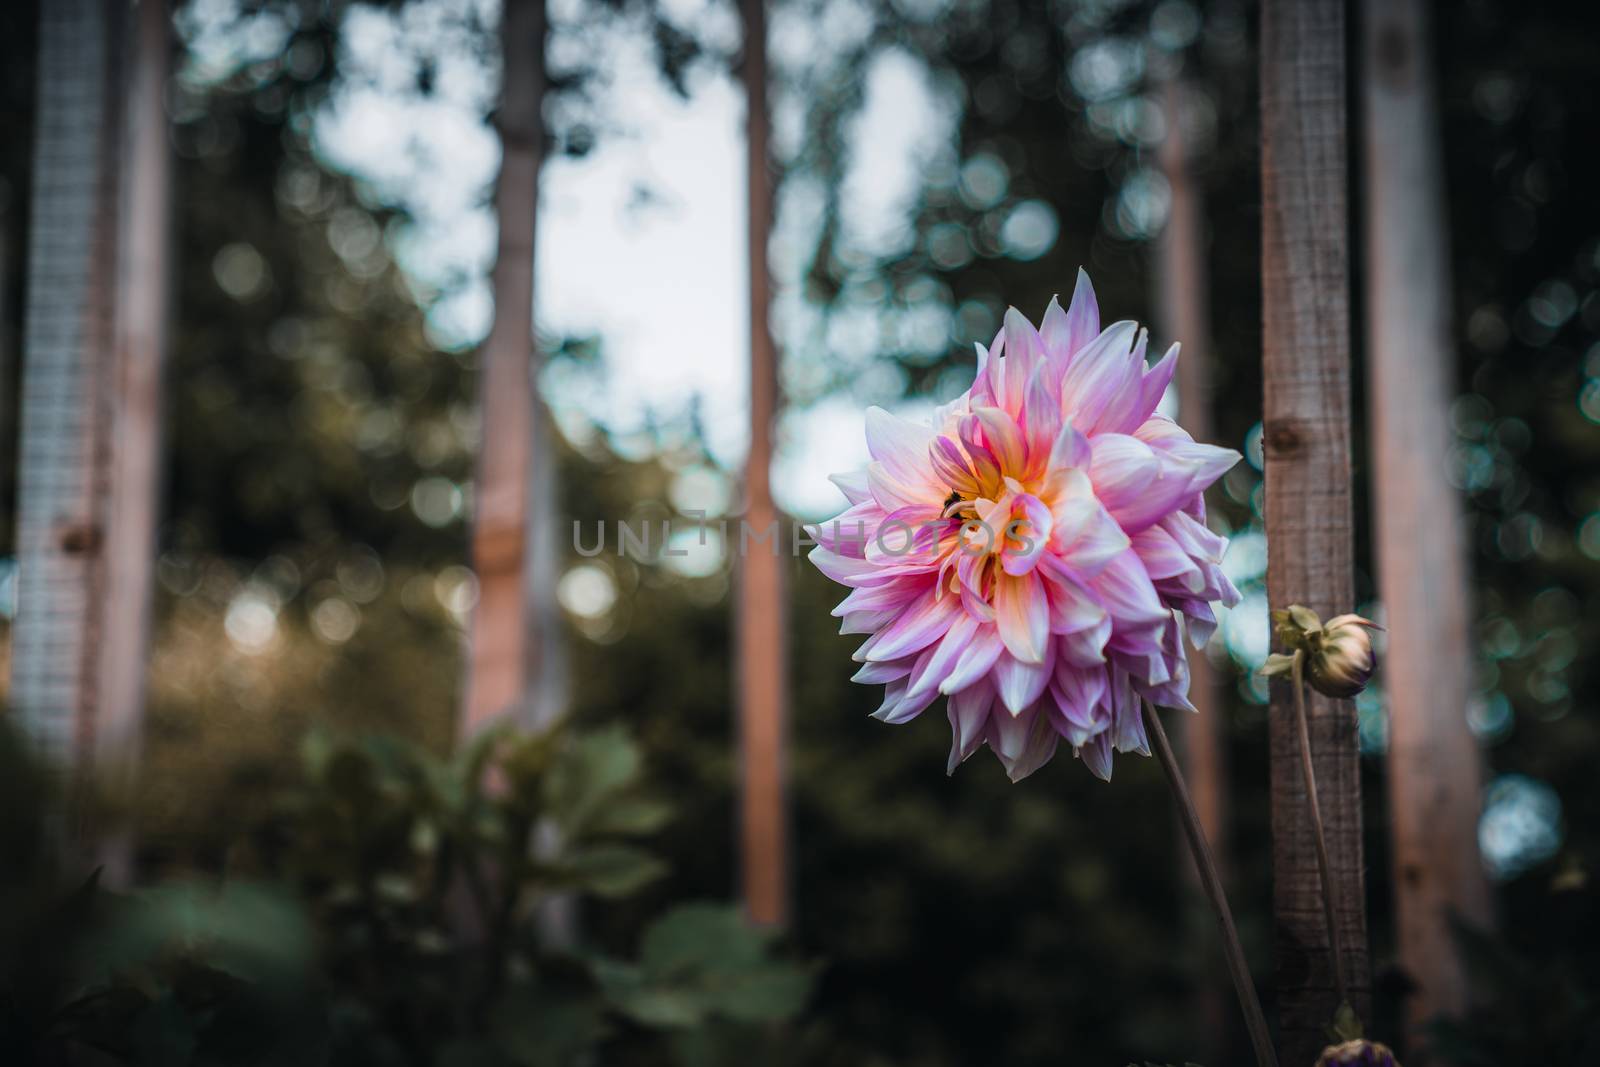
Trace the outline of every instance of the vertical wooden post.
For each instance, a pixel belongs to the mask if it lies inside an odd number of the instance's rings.
[[[543,130],[541,107],[545,29],[544,0],[506,0],[502,15],[503,85],[498,120],[503,156],[495,194],[500,239],[492,279],[495,310],[492,328],[479,353],[481,441],[475,490],[476,513],[473,534],[473,557],[479,588],[471,625],[466,689],[459,733],[466,738],[504,715],[520,716],[527,710],[530,650],[542,647],[531,631],[526,567],[536,400],[534,390],[533,274],[538,180]]]
[[[1342,0],[1265,0],[1261,22],[1265,473],[1269,600],[1275,609],[1301,602],[1326,617],[1354,609],[1350,472],[1345,26]],[[1274,872],[1275,966],[1283,1063],[1310,1063],[1316,1059],[1337,1004],[1307,800],[1299,768],[1290,686],[1274,682],[1269,730]],[[1313,695],[1309,707],[1311,739],[1333,876],[1338,942],[1358,1014],[1369,1017],[1370,975],[1364,906],[1359,754],[1353,705]]]
[[[1466,722],[1470,662],[1467,580],[1460,502],[1446,481],[1447,412],[1454,372],[1444,194],[1427,20],[1421,0],[1369,0],[1363,7],[1362,74],[1364,112],[1369,395],[1373,456],[1375,537],[1389,640],[1383,675],[1389,707],[1388,777],[1400,962],[1417,987],[1406,1009],[1412,1029],[1440,1012],[1460,1013],[1467,1008],[1467,977],[1447,922],[1451,912],[1479,925],[1489,921],[1488,890],[1476,846],[1482,759]]]
[[[170,152],[165,100],[172,29],[166,0],[144,0],[134,9],[126,136],[124,141],[121,222],[112,373],[108,376],[110,437],[107,451],[109,494],[104,543],[103,623],[99,651],[94,761],[100,781],[124,790],[134,781],[141,739],[161,477],[162,382],[169,297]],[[131,875],[130,836],[118,833],[102,841],[102,860],[110,880],[125,883]]]
[[[770,280],[767,259],[772,203],[768,136],[765,0],[743,0],[745,38],[743,76],[747,94],[747,157],[751,412],[751,439],[745,479],[746,521],[758,537],[772,527],[776,532],[769,542],[739,539],[736,629],[737,681],[742,782],[740,825],[743,903],[750,921],[763,925],[782,925],[788,918],[786,775],[786,645],[784,571],[788,546],[769,488],[772,439],[778,401],[777,359],[769,326]]]
[[[32,211],[24,330],[18,496],[18,611],[14,628],[11,699],[22,729],[43,759],[60,768],[77,768],[93,749],[98,688],[96,655],[101,637],[103,501],[107,485],[103,381],[111,365],[117,217],[116,155],[120,148],[119,5],[115,0],[54,0],[41,6]]]
[[[11,191],[5,184],[0,184],[0,472],[5,472],[0,477],[0,529],[10,528],[14,518],[13,503],[7,490],[7,479],[14,478],[17,466],[14,433],[17,393],[13,388],[16,348],[11,344],[10,323],[13,310],[9,297],[10,253],[13,230],[12,220]],[[0,700],[9,706],[10,666],[10,633],[1,644],[5,646],[0,659],[0,674],[6,691],[0,694]]]
[[[1161,313],[1168,340],[1183,344],[1177,375],[1179,421],[1197,441],[1210,441],[1213,437],[1210,369],[1209,272],[1206,264],[1203,201],[1189,167],[1182,123],[1185,88],[1175,77],[1165,85],[1166,137],[1159,156],[1170,188],[1170,214],[1158,248]],[[1218,697],[1216,673],[1204,649],[1189,651],[1190,699],[1199,714],[1182,719],[1181,741],[1185,772],[1201,826],[1224,879],[1228,876],[1226,840],[1227,792],[1226,724]],[[1225,1048],[1227,1030],[1233,1009],[1222,986],[1209,982],[1198,992],[1196,1008],[1210,1048],[1216,1053]],[[1197,908],[1195,922],[1209,928],[1213,919]],[[1186,847],[1184,865],[1193,873]]]

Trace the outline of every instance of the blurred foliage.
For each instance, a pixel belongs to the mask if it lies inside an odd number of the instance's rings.
[[[603,732],[560,742],[500,738],[446,761],[472,577],[464,565],[476,434],[474,353],[444,350],[429,332],[424,293],[394,263],[401,214],[315,152],[311,117],[337,86],[341,20],[353,1],[248,0],[240,18],[283,20],[283,47],[216,80],[178,81],[171,90],[178,241],[161,586],[144,780],[132,802],[143,868],[178,888],[124,902],[50,870],[26,772],[1,773],[7,1033],[78,1000],[93,962],[71,946],[122,944],[137,994],[103,1000],[123,1053],[162,1063],[220,1038],[219,1003],[262,1043],[295,1033],[356,1063],[522,1060],[601,1040],[606,1062],[846,1063],[870,1067],[1240,1059],[1244,1037],[1229,1012],[1219,1048],[1198,1037],[1197,987],[1226,982],[1189,886],[1155,768],[1130,761],[1109,789],[1068,767],[1013,789],[992,766],[942,775],[948,736],[936,710],[902,728],[868,721],[875,694],[847,683],[852,642],[832,632],[836,589],[797,561],[790,570],[796,941],[831,963],[818,980],[809,1021],[774,1047],[744,995],[771,1008],[800,987],[722,912],[672,902],[723,897],[733,883],[734,744],[726,564],[689,572],[654,553],[568,558],[615,594],[603,611],[568,610],[573,719]],[[1259,416],[1259,190],[1253,54],[1255,6],[1247,3],[777,0],[773,27],[824,26],[811,67],[774,55],[774,99],[788,187],[816,179],[826,203],[792,285],[825,320],[870,319],[871,353],[853,362],[824,325],[790,349],[786,379],[797,404],[837,391],[876,402],[944,394],[1011,302],[1033,315],[1087,265],[1109,316],[1151,318],[1151,240],[1162,223],[1162,179],[1153,167],[1164,77],[1181,74],[1195,95],[1188,128],[1208,232],[1217,440],[1247,452]],[[1550,891],[1552,871],[1585,873],[1600,852],[1593,648],[1600,593],[1600,315],[1593,5],[1473,0],[1440,12],[1436,27],[1461,351],[1450,470],[1470,504],[1480,619],[1478,692],[1468,714],[1494,768],[1536,775],[1560,794],[1559,851],[1505,877],[1501,923],[1528,991],[1494,982],[1483,1009],[1440,1030],[1465,1062],[1578,1061],[1597,944],[1592,889]],[[863,244],[843,217],[852,129],[876,58],[911,56],[953,122],[894,241]],[[609,31],[647,29],[670,84],[690,91],[695,64],[727,66],[732,50],[670,4],[556,4],[549,147],[579,157],[614,132],[601,95]],[[690,426],[661,426],[647,449],[594,429],[559,442],[560,522],[683,521],[675,494],[690,475],[731,487]],[[1268,974],[1269,912],[1263,711],[1245,686],[1229,687],[1231,891],[1255,974]],[[506,897],[474,905],[465,854],[539,888],[513,901],[499,994],[450,947],[455,910],[499,920]],[[33,4],[0,13],[6,143],[26,145],[31,127]],[[1365,762],[1374,958],[1393,956],[1380,745]],[[607,724],[627,726],[678,817],[652,831],[662,809],[628,784],[596,825],[576,796],[629,761]],[[558,885],[583,891],[583,949],[563,952],[532,937],[529,908]],[[6,153],[6,306],[20,307],[29,153]],[[542,337],[549,382],[605,389],[605,351],[589,338]],[[585,770],[538,772],[533,792],[472,795],[462,758],[505,764],[508,783],[560,750]],[[1248,531],[1262,504],[1260,470],[1241,463],[1211,501],[1221,525]],[[580,827],[560,861],[508,843],[558,809]],[[459,23],[408,41],[470,40],[479,63],[498,62],[491,28],[458,4]],[[1395,1034],[1406,983],[1389,969],[1374,1033]],[[426,49],[402,59],[425,94],[438,68]]]
[[[1456,939],[1467,962],[1478,1002],[1473,1011],[1459,1018],[1440,1018],[1429,1025],[1430,1038],[1440,1061],[1467,1067],[1487,1067],[1512,1062],[1566,1065],[1593,1064],[1600,1055],[1600,971],[1593,956],[1566,946],[1556,952],[1534,955],[1488,932],[1457,924]],[[1556,910],[1572,918],[1578,906],[1593,911],[1593,895],[1556,892],[1551,902]]]
[[[0,940],[0,1047],[9,1063],[202,1064],[501,1065],[556,1067],[602,1061],[708,1067],[762,1060],[784,1064],[795,1043],[780,1024],[797,1016],[810,994],[812,970],[775,957],[770,934],[753,929],[728,906],[698,903],[670,907],[645,924],[636,957],[622,957],[589,943],[556,944],[539,933],[538,904],[560,894],[567,902],[624,898],[666,873],[663,861],[636,842],[663,827],[671,811],[641,785],[641,752],[622,730],[487,733],[446,761],[388,737],[348,743],[317,734],[308,742],[300,784],[285,797],[278,816],[258,829],[253,853],[220,882],[180,881],[120,897],[100,889],[98,872],[73,887],[51,847],[50,815],[59,812],[8,730],[0,735],[8,801],[2,846],[16,863],[4,885],[6,910]]]

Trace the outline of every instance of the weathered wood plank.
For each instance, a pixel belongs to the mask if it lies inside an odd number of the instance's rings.
[[[1362,62],[1369,407],[1373,461],[1375,542],[1389,639],[1384,678],[1389,714],[1388,779],[1399,957],[1416,990],[1406,1006],[1411,1032],[1436,1013],[1462,1013],[1468,1006],[1467,975],[1448,925],[1451,912],[1480,925],[1490,921],[1488,890],[1476,845],[1482,758],[1465,719],[1471,670],[1466,562],[1461,503],[1447,482],[1448,410],[1454,379],[1449,266],[1439,128],[1426,11],[1420,0],[1367,0],[1363,7]]]
[[[1340,0],[1267,0],[1261,15],[1264,362],[1264,440],[1269,599],[1274,608],[1301,602],[1326,616],[1354,609],[1350,471],[1347,183],[1344,8]],[[1274,958],[1283,1063],[1312,1063],[1323,1045],[1324,1030],[1337,1008],[1330,948],[1320,908],[1320,883],[1304,785],[1299,766],[1290,687],[1275,682],[1269,731],[1275,907]],[[1338,945],[1357,1011],[1369,1016],[1370,975],[1364,903],[1359,764],[1355,714],[1351,703],[1314,696],[1309,703],[1310,734],[1332,866]]]

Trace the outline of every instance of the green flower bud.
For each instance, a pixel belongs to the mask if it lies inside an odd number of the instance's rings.
[[[1327,696],[1338,698],[1351,698],[1366,688],[1374,669],[1375,659],[1368,630],[1380,628],[1371,621],[1353,614],[1346,614],[1330,619],[1320,630],[1306,635],[1308,657],[1306,669],[1307,679],[1313,688]]]
[[[1314,689],[1330,697],[1341,698],[1353,697],[1365,688],[1373,672],[1375,660],[1368,630],[1382,628],[1368,619],[1352,614],[1338,616],[1325,623],[1311,610],[1300,604],[1272,611],[1272,620],[1277,639],[1291,651],[1287,654],[1272,654],[1260,672],[1267,677],[1290,675],[1296,655],[1304,653],[1306,679]]]

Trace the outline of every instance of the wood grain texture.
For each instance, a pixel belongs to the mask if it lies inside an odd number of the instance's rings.
[[[479,588],[471,626],[468,667],[459,733],[465,738],[503,717],[522,718],[527,707],[530,651],[542,647],[531,634],[527,569],[531,474],[535,424],[533,285],[536,211],[543,129],[541,114],[545,31],[544,0],[507,0],[501,30],[504,76],[497,126],[504,152],[494,194],[498,225],[498,252],[491,279],[495,309],[493,323],[479,356],[480,447],[475,488],[476,512],[473,533],[473,557]]]
[[[1399,959],[1417,989],[1406,1005],[1409,1033],[1438,1012],[1460,1013],[1469,1005],[1466,973],[1447,922],[1452,912],[1480,925],[1490,920],[1488,889],[1476,846],[1482,758],[1465,718],[1471,670],[1466,559],[1460,501],[1445,477],[1455,356],[1451,338],[1448,251],[1439,131],[1425,5],[1418,0],[1367,0],[1363,7],[1362,61],[1369,408],[1374,480],[1374,519],[1380,590],[1388,632],[1383,675],[1389,710],[1388,776]]]
[[[788,540],[779,532],[770,542],[742,544],[738,564],[735,649],[741,779],[740,819],[741,895],[748,920],[760,925],[781,926],[789,920],[787,774],[787,659],[785,569],[789,560]],[[781,521],[769,490],[772,444],[779,395],[776,352],[769,326],[770,276],[767,259],[772,211],[772,179],[769,154],[765,0],[743,0],[744,36],[743,82],[747,93],[747,153],[751,440],[745,475],[745,519],[757,537]]]
[[[93,748],[97,686],[95,652],[100,637],[107,451],[102,386],[111,365],[116,254],[117,187],[115,161],[120,128],[118,65],[121,6],[110,0],[61,0],[41,6],[33,180],[20,411],[18,499],[18,610],[13,631],[11,702],[23,731],[45,762],[64,769],[78,767]]]
[[[1160,162],[1170,190],[1169,216],[1158,249],[1160,315],[1167,342],[1182,343],[1177,373],[1178,421],[1197,441],[1211,442],[1213,432],[1210,354],[1209,277],[1203,191],[1192,173],[1185,142],[1186,86],[1174,78],[1163,89],[1168,132],[1161,149]],[[1174,719],[1185,774],[1201,827],[1224,883],[1229,879],[1227,847],[1228,793],[1227,733],[1216,672],[1205,649],[1189,649],[1190,696],[1196,715]],[[1194,1054],[1213,1059],[1225,1048],[1234,1010],[1221,983],[1205,983],[1193,998],[1201,1045]],[[1197,933],[1212,923],[1197,892],[1190,924]],[[1182,863],[1194,879],[1199,877],[1185,848]],[[1206,949],[1207,961],[1219,959],[1214,949]]]
[[[1350,468],[1345,25],[1341,0],[1266,0],[1261,17],[1265,486],[1269,599],[1274,609],[1301,602],[1326,617],[1354,609]],[[1313,1063],[1324,1044],[1324,1032],[1337,1007],[1312,830],[1298,756],[1290,686],[1281,680],[1273,684],[1269,732],[1274,888],[1274,966],[1280,1021],[1280,1054],[1284,1063]],[[1363,890],[1361,795],[1355,712],[1352,703],[1313,695],[1308,707],[1310,733],[1334,882],[1338,943],[1357,1012],[1370,1017],[1370,972]]]
[[[173,29],[165,0],[143,0],[132,15],[126,130],[121,157],[120,253],[116,288],[113,355],[106,406],[111,433],[106,456],[109,485],[105,526],[102,638],[98,650],[97,712],[93,761],[101,785],[122,791],[132,787],[136,775],[143,725],[154,563],[161,490],[163,385],[170,298],[171,149],[165,105]],[[131,878],[131,837],[119,834],[100,848],[107,881],[125,885]]]

